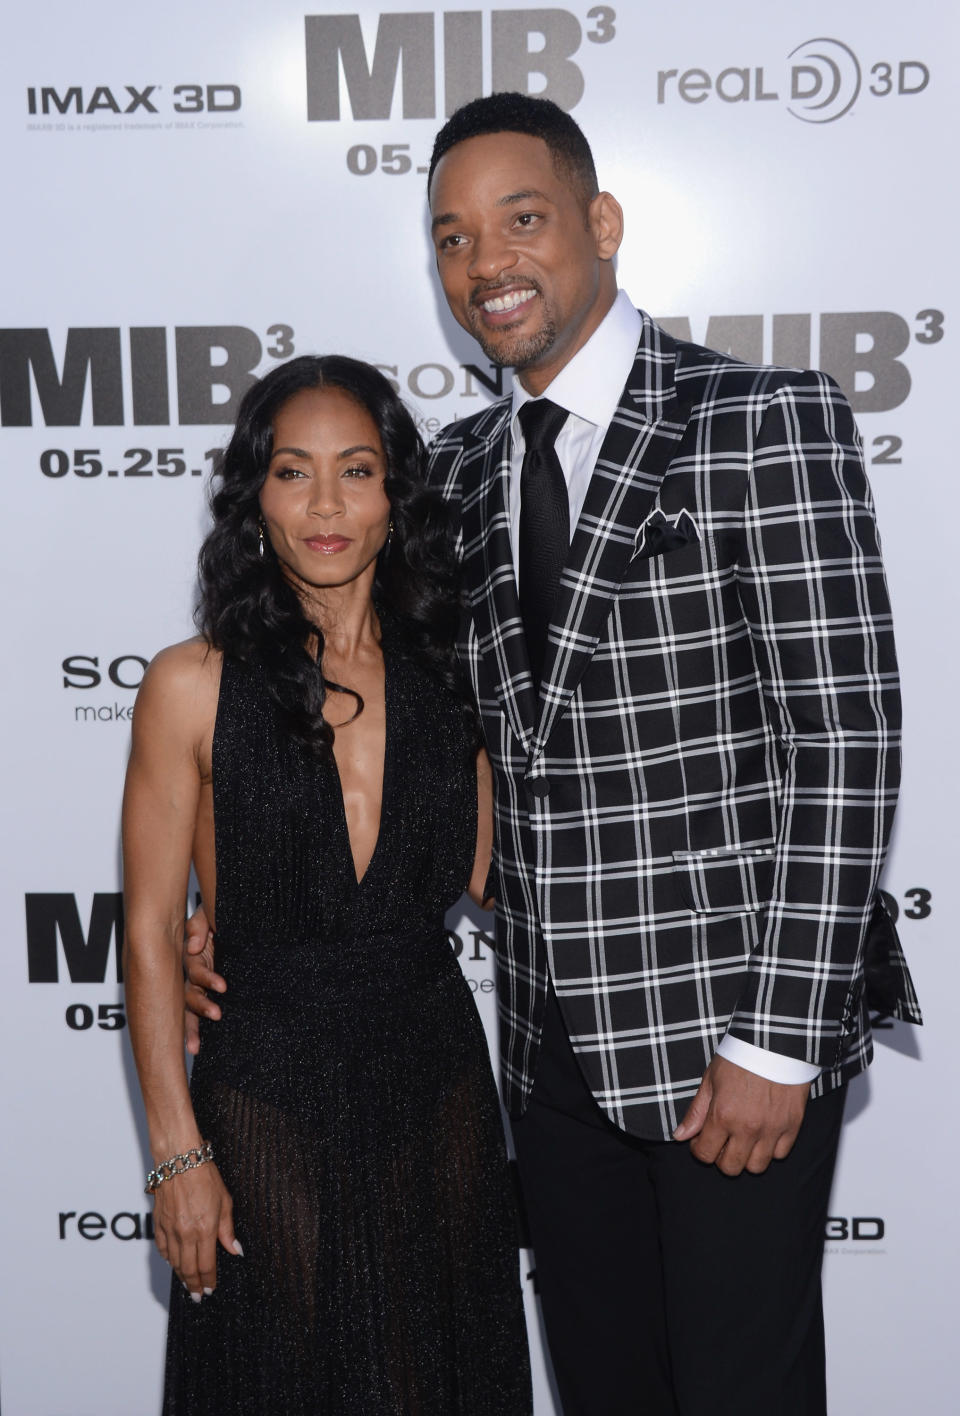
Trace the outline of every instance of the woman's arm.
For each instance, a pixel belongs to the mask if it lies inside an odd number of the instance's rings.
[[[124,977],[131,1040],[145,1106],[153,1166],[202,1144],[190,1100],[185,1067],[183,1023],[184,993],[181,957],[184,911],[198,805],[215,715],[219,678],[219,658],[197,641],[164,650],[150,665],[138,695],[133,719],[133,741],[124,794],[123,833],[125,914]],[[206,1164],[160,1183],[155,1195],[155,1228],[158,1246],[197,1300],[215,1285],[216,1239],[235,1253],[230,1201],[214,1164]]]
[[[483,909],[493,909],[495,901],[485,893],[492,859],[493,828],[492,771],[487,753],[482,747],[477,754],[478,819],[477,824],[477,842],[473,870],[467,889],[468,897]]]

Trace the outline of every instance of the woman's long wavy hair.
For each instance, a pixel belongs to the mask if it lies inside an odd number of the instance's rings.
[[[291,735],[323,760],[330,760],[334,732],[321,715],[327,692],[350,691],[362,712],[360,695],[325,678],[321,669],[324,646],[323,629],[306,616],[301,600],[265,537],[261,553],[259,496],[272,454],[273,421],[281,406],[303,389],[334,388],[344,391],[369,413],[378,428],[388,465],[385,489],[391,507],[392,533],[377,559],[373,596],[380,615],[396,626],[408,654],[461,699],[472,736],[477,739],[476,717],[454,647],[460,607],[459,577],[447,510],[442,498],[423,483],[425,449],[412,418],[387,380],[371,365],[343,356],[300,356],[276,368],[252,386],[241,402],[234,432],[214,471],[210,500],[213,523],[199,554],[200,599],[196,615],[199,630],[211,645],[243,662],[263,666],[268,688]]]

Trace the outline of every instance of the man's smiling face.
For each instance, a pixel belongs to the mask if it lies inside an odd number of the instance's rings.
[[[511,131],[473,137],[451,148],[438,162],[431,186],[432,231],[440,280],[454,318],[477,339],[490,361],[519,369],[524,387],[540,393],[597,328],[616,296],[612,257],[619,243],[619,207],[606,192],[588,200],[572,179],[557,170],[544,140]]]

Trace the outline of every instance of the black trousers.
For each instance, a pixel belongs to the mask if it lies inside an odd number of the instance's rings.
[[[617,1129],[600,1111],[583,1081],[551,988],[535,1082],[528,1110],[512,1124],[547,1336],[565,1416],[809,1416],[826,1416],[821,1274],[824,1230],[845,1097],[844,1087],[810,1103],[792,1152],[761,1175],[729,1176],[694,1159],[687,1143],[638,1140]]]

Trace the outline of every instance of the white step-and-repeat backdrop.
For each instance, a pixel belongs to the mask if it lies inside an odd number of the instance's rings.
[[[430,434],[509,385],[444,312],[426,237],[424,175],[435,130],[457,104],[490,88],[543,92],[574,112],[593,144],[601,179],[627,211],[620,279],[633,298],[674,330],[750,358],[823,367],[838,378],[859,414],[879,512],[899,630],[907,722],[904,797],[886,880],[927,1016],[923,1033],[880,1020],[876,1065],[854,1089],[825,1242],[831,1410],[837,1416],[944,1416],[955,1409],[953,1358],[958,1226],[953,1024],[960,986],[949,911],[956,871],[956,484],[950,443],[958,218],[954,157],[959,59],[957,10],[934,0],[839,0],[790,8],[743,0],[620,1],[537,7],[310,0],[169,0],[163,5],[43,0],[7,11],[0,64],[4,179],[0,393],[5,498],[3,522],[4,640],[3,1136],[0,1391],[4,1416],[148,1416],[157,1410],[167,1275],[151,1249],[143,1138],[128,1053],[117,947],[121,925],[117,819],[135,689],[155,650],[188,634],[207,471],[249,377],[298,352],[346,351],[384,367]],[[452,920],[462,964],[493,1035],[492,954],[482,920]],[[539,1416],[554,1412],[528,1280]]]

